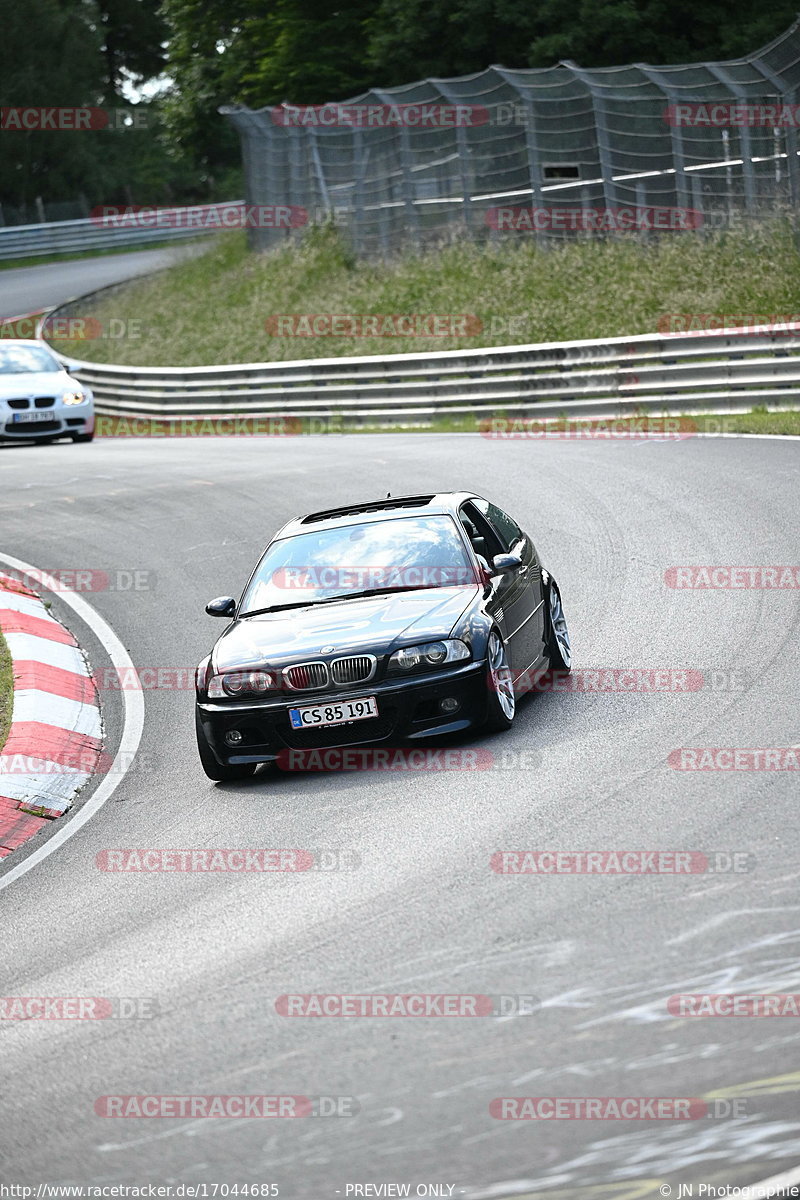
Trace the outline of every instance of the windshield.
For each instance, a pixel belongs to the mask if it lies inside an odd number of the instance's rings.
[[[41,372],[53,372],[61,369],[58,361],[44,347],[8,344],[4,345],[0,342],[0,374],[25,374]]]
[[[473,586],[476,582],[475,572],[453,520],[445,515],[429,517],[408,517],[325,529],[277,541],[268,549],[243,597],[242,615],[269,607],[310,603],[335,597],[384,591],[451,586]]]

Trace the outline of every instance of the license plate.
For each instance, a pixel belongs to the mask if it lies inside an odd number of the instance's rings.
[[[379,716],[376,697],[350,699],[324,705],[305,706],[288,710],[293,729],[304,729],[343,724]]]
[[[16,412],[11,416],[12,423],[44,422],[54,420],[53,410],[45,411],[37,411]]]

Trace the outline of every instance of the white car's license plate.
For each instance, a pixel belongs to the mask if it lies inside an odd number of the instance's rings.
[[[33,411],[15,412],[12,416],[12,423],[29,422],[44,422],[54,420],[54,414],[52,409],[46,411]]]
[[[306,706],[289,710],[291,724],[294,729],[304,729],[342,724],[378,716],[377,702],[375,697],[350,699],[323,705]]]

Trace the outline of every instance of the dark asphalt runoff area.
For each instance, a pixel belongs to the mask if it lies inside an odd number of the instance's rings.
[[[798,775],[788,771],[678,771],[668,758],[679,747],[787,747],[800,743],[797,591],[785,590],[680,590],[664,584],[670,566],[798,564],[798,441],[690,438],[679,442],[532,442],[420,434],[268,438],[108,438],[84,446],[0,447],[0,551],[40,567],[146,573],[137,587],[86,595],[124,643],[137,667],[193,670],[223,628],[202,611],[208,598],[239,592],[271,532],[295,514],[377,496],[459,488],[485,493],[519,520],[560,583],[577,667],[670,668],[703,672],[703,687],[690,692],[543,693],[523,701],[511,732],[453,743],[492,754],[486,770],[263,773],[244,783],[213,785],[201,771],[194,743],[191,689],[145,688],[145,731],[136,761],[109,801],[71,838],[2,892],[1,995],[144,998],[156,1015],[134,1019],[0,1021],[0,1178],[18,1183],[169,1184],[278,1185],[280,1196],[314,1200],[397,1191],[353,1192],[353,1185],[410,1185],[411,1196],[648,1198],[694,1183],[742,1186],[796,1166],[800,1136],[797,1018],[677,1018],[666,1006],[672,994],[800,992]],[[276,1013],[275,999],[285,993],[448,993],[539,997],[534,1014],[458,1018],[289,1018]],[[746,851],[748,871],[673,875],[501,875],[489,867],[497,850]],[[293,873],[108,873],[95,856],[113,848],[298,848],[346,851],[344,869]],[[220,1095],[355,1097],[357,1115],[285,1119],[98,1116],[99,1096]],[[493,1098],[512,1097],[703,1097],[715,1112],[695,1120],[497,1120],[489,1111]],[[101,646],[55,595],[52,600],[102,673],[108,664]],[[102,697],[111,745],[120,734],[120,694],[106,688]]]

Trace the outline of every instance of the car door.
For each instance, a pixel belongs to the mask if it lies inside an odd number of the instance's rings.
[[[501,546],[501,553],[513,553],[522,560],[523,566],[511,576],[506,577],[507,585],[503,593],[508,625],[507,632],[513,668],[523,670],[538,663],[544,652],[544,612],[541,563],[532,541],[509,515],[492,503],[477,497],[473,503],[474,507],[493,530]]]
[[[491,581],[492,591],[490,605],[506,640],[510,665],[515,677],[521,675],[533,660],[529,657],[530,625],[535,622],[534,607],[528,582],[528,573],[530,561],[511,574],[494,576]],[[460,508],[460,515],[476,553],[484,557],[490,567],[495,555],[508,552],[508,538],[501,535],[485,514],[486,501],[466,501]]]

